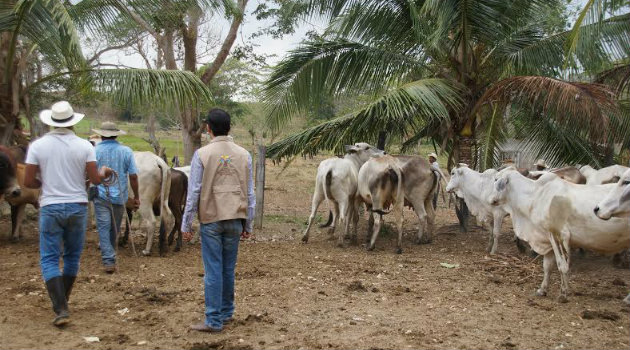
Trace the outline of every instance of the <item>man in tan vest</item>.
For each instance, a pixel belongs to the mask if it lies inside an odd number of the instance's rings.
[[[234,309],[234,275],[240,237],[248,237],[252,231],[252,222],[254,214],[255,201],[251,155],[243,148],[235,144],[228,134],[230,130],[230,115],[220,108],[210,110],[206,120],[211,138],[210,143],[195,152],[192,159],[186,207],[181,228],[184,240],[188,241],[192,239],[191,227],[193,216],[199,211],[202,256],[205,273],[204,279],[205,293],[205,321],[191,326],[193,330],[208,332],[220,332],[225,324],[232,321]]]

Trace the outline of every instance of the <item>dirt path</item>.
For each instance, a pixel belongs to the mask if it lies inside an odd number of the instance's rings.
[[[310,202],[308,189],[298,187],[298,180],[279,181],[271,177],[267,198],[269,207],[265,231],[257,233],[259,242],[242,242],[237,269],[236,322],[219,335],[188,332],[188,325],[201,319],[203,310],[202,268],[199,245],[185,245],[183,251],[165,257],[134,257],[129,248],[120,252],[119,273],[112,275],[102,273],[94,232],[90,232],[82,259],[81,272],[70,302],[73,323],[62,331],[50,326],[52,314],[38,265],[38,240],[35,222],[27,222],[21,243],[8,243],[8,217],[0,219],[0,285],[4,296],[0,300],[0,348],[172,349],[259,349],[319,349],[488,348],[577,349],[586,348],[629,349],[630,308],[621,302],[630,289],[630,271],[613,268],[610,259],[592,254],[575,258],[571,276],[569,303],[559,304],[555,299],[559,290],[557,274],[553,274],[549,297],[541,298],[532,296],[542,277],[541,261],[517,253],[510,234],[504,233],[499,246],[500,255],[490,257],[485,253],[486,235],[477,228],[468,233],[458,233],[454,214],[443,208],[439,212],[433,244],[418,246],[412,243],[416,222],[407,214],[403,255],[394,254],[395,236],[386,234],[378,239],[376,252],[368,252],[356,244],[340,250],[323,231],[315,230],[308,245],[298,244]],[[86,343],[85,336],[100,337],[99,343]],[[456,268],[444,268],[440,263],[459,264]]]

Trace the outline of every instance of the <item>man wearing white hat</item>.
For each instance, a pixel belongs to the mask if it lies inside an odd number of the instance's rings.
[[[437,154],[432,152],[428,154],[428,159],[431,167],[434,172],[438,178],[438,187],[439,185],[439,179],[441,172],[439,168],[439,164],[437,161]],[[434,196],[432,202],[434,209],[437,207],[437,203],[438,195],[439,190],[434,192]]]
[[[118,128],[114,122],[103,122],[101,128],[92,130],[103,139],[96,147],[97,167],[106,166],[114,170],[118,175],[117,183],[107,187],[103,185],[98,185],[98,196],[93,200],[97,227],[99,235],[100,247],[105,273],[114,273],[116,269],[116,241],[121,225],[128,196],[127,178],[134,195],[134,206],[139,207],[138,177],[133,152],[129,147],[122,145],[117,141],[117,136],[127,134]]]
[[[534,163],[534,167],[535,166],[537,171],[543,171],[547,169],[548,167],[544,159],[539,159]]]
[[[41,188],[39,219],[40,247],[40,266],[56,317],[52,320],[54,325],[61,326],[69,323],[68,300],[79,269],[79,263],[84,241],[87,221],[86,171],[90,182],[97,184],[111,175],[111,169],[104,167],[98,171],[94,149],[90,143],[75,135],[73,128],[85,115],[74,112],[70,104],[65,101],[54,103],[51,109],[42,111],[39,117],[43,123],[56,128],[31,144],[26,157],[25,186],[31,188]],[[59,269],[59,260],[63,255],[63,275]]]

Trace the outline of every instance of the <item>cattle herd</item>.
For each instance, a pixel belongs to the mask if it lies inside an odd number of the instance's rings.
[[[558,268],[561,278],[559,300],[566,303],[568,292],[568,277],[572,248],[579,248],[605,254],[618,253],[630,249],[630,169],[619,165],[596,170],[589,166],[560,168],[548,171],[529,171],[511,166],[478,172],[461,163],[452,172],[445,190],[464,200],[472,215],[483,225],[489,227],[488,252],[496,254],[503,220],[507,215],[511,217],[517,242],[523,241],[529,244],[532,250],[543,257],[543,280],[536,294],[542,296],[547,294],[550,273],[554,267]],[[385,214],[393,207],[398,235],[396,253],[402,253],[402,211],[405,204],[413,209],[420,220],[416,243],[431,243],[435,215],[431,200],[443,175],[420,156],[390,156],[363,142],[347,147],[345,157],[324,160],[318,167],[311,213],[302,241],[307,242],[316,211],[324,198],[331,202],[330,233],[334,232],[338,219],[345,224],[345,232],[339,234],[338,245],[343,246],[352,219],[355,228],[350,238],[356,240],[360,206],[364,205],[369,214],[366,238],[366,249],[373,250]],[[624,301],[630,304],[630,295]]]
[[[560,168],[548,171],[529,171],[511,166],[478,172],[460,163],[451,172],[445,190],[464,200],[472,215],[484,226],[489,227],[488,251],[492,254],[497,252],[502,223],[506,216],[510,215],[517,240],[527,242],[533,251],[543,256],[543,280],[536,294],[547,295],[550,272],[557,266],[561,277],[559,301],[566,301],[568,293],[568,277],[572,248],[581,248],[610,255],[630,248],[630,168],[617,165],[597,170],[589,166]],[[356,242],[360,208],[364,206],[368,216],[367,232],[365,236],[367,250],[373,250],[385,215],[391,211],[394,215],[398,234],[396,252],[402,254],[403,206],[411,207],[420,221],[415,243],[431,243],[435,217],[432,198],[439,189],[440,182],[446,182],[446,176],[421,156],[392,156],[366,143],[357,143],[347,147],[343,158],[333,158],[322,161],[318,167],[311,211],[302,241],[307,242],[318,207],[326,199],[330,204],[330,211],[329,230],[331,235],[340,223],[345,228],[338,233],[338,245],[343,247],[346,236]],[[133,152],[139,174],[140,207],[138,211],[147,234],[147,242],[142,254],[149,255],[151,251],[156,214],[160,216],[159,247],[161,255],[166,251],[166,228],[172,226],[168,239],[168,245],[173,244],[175,231],[179,231],[175,251],[181,248],[181,223],[187,192],[187,184],[190,167],[170,168],[164,160],[150,152]],[[16,147],[0,147],[0,198],[11,204],[11,240],[18,241],[26,203],[38,207],[39,191],[23,188],[25,148]],[[128,242],[129,226],[120,240],[120,245]],[[132,207],[128,205],[128,217],[132,218]],[[623,301],[630,303],[630,295]]]

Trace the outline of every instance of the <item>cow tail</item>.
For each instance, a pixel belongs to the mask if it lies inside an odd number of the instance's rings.
[[[183,176],[183,193],[182,197],[183,201],[181,203],[182,207],[181,208],[182,214],[185,210],[185,206],[187,201],[188,181],[188,176]]]
[[[330,188],[332,181],[332,169],[331,169],[327,172],[323,186],[323,190],[325,198],[329,201],[330,195]],[[321,228],[329,227],[332,224],[333,220],[333,215],[331,210],[329,210],[329,214],[327,222],[319,226]]]
[[[170,183],[169,175],[168,171],[169,171],[168,167],[164,167],[158,162],[157,164],[161,171],[162,179],[160,194],[160,217],[162,223],[166,223],[165,217],[167,212],[167,206],[168,198],[166,198],[166,190]]]

